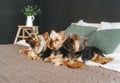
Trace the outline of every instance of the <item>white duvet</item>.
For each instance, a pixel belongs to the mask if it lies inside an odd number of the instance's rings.
[[[104,65],[99,64],[91,61],[87,61],[86,64],[87,65],[94,66],[98,66],[108,69],[113,70],[119,72],[120,72],[120,53],[114,53],[105,55],[107,57],[111,57],[115,59],[113,61],[108,63]]]

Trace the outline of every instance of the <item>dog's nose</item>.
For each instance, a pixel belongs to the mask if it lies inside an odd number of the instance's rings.
[[[49,42],[50,47],[53,46],[53,40],[50,40],[50,44]]]

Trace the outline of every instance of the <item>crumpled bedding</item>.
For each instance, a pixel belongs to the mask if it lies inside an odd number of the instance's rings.
[[[60,66],[56,67],[49,63],[45,63],[44,61],[40,60],[30,60],[24,55],[17,54],[20,49],[24,49],[27,47],[20,45],[9,44],[7,45],[0,45],[0,83],[57,83],[55,82],[60,83],[120,83],[120,73],[115,71],[114,71],[101,67],[97,64],[92,66],[85,66],[85,68],[81,70],[77,69],[71,69],[65,66]],[[110,63],[105,65],[104,66],[108,65],[112,63],[114,63],[114,61]],[[112,57],[113,56],[115,57],[114,55],[106,55]],[[120,59],[116,58],[115,60],[115,61],[120,60]],[[116,54],[116,57],[120,56]],[[98,65],[99,67],[95,67]],[[111,67],[113,68],[113,64]],[[90,62],[88,62],[89,64],[90,65]]]
[[[120,72],[120,54],[118,53],[114,53],[110,54],[105,54],[105,57],[111,57],[115,59],[113,61],[108,63],[104,65],[99,64],[91,61],[87,61],[86,64],[86,65],[95,66],[99,66],[107,69],[112,70],[119,72]]]

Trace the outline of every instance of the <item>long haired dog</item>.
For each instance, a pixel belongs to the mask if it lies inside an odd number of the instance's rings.
[[[49,49],[50,48],[52,50],[57,50],[62,47],[62,45],[66,38],[66,34],[65,36],[64,31],[57,32],[54,30],[52,30],[49,37],[47,45]]]
[[[47,46],[51,51],[50,56],[47,57],[43,60],[46,62],[50,62],[54,64],[55,66],[64,65],[62,64],[66,62],[64,61],[65,59],[63,57],[64,54],[63,53],[64,49],[62,49],[62,46],[64,42],[66,39],[66,34],[65,36],[64,31],[59,32],[59,33],[53,30],[52,30],[50,34],[48,39]]]
[[[63,47],[69,51],[70,52],[76,52],[82,50],[86,47],[88,39],[87,37],[82,37],[81,35],[81,37],[76,34],[72,34],[68,35],[68,36],[64,43],[63,42]]]
[[[103,53],[102,52],[99,48],[90,46],[86,46],[87,44],[86,38],[85,40],[83,37],[82,41],[84,42],[81,42],[81,38],[77,35],[75,34],[71,34],[73,35],[69,36],[63,44],[63,47],[68,51],[68,55],[65,57],[68,57],[70,59],[68,63],[66,65],[71,68],[75,69],[79,69],[77,68],[81,69],[84,68],[85,64],[84,63],[89,60],[96,62],[96,63],[105,64],[113,60],[112,58],[108,58],[104,57]],[[78,41],[80,43],[75,43]],[[78,49],[79,47],[79,50],[76,50],[76,48]],[[82,44],[84,45],[81,45]]]
[[[31,46],[27,49],[24,49],[19,51],[20,54],[26,54],[27,55],[29,59],[35,59],[33,60],[40,59],[40,55],[41,57],[42,55],[46,49],[47,45],[46,47],[47,43],[48,33],[47,32],[42,35],[33,34],[29,37],[26,39],[26,43],[27,43]]]

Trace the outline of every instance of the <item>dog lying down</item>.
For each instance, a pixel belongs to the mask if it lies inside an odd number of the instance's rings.
[[[76,69],[78,68],[81,69],[85,67],[85,62],[89,60],[90,60],[97,63],[104,64],[105,64],[113,60],[112,58],[108,58],[104,57],[104,56],[101,50],[98,48],[90,46],[87,46],[87,44],[88,38],[79,37],[79,36],[75,34],[72,34],[67,37],[64,36],[65,38],[64,42],[58,44],[62,44],[61,47],[57,48],[56,46],[57,50],[53,50],[53,52],[49,57],[45,59],[45,61],[53,63],[55,66],[64,65],[65,65],[71,68]],[[53,42],[55,41],[51,42],[51,43],[55,43]],[[57,40],[59,40],[58,38]]]
[[[27,43],[31,46],[27,49],[25,49],[19,50],[19,54],[23,54],[27,55],[28,58],[32,60],[37,60],[41,58],[39,57],[43,55],[42,54],[46,51],[47,47],[46,49],[47,45],[46,47],[47,43],[46,45],[47,41],[48,33],[47,32],[42,35],[34,34],[33,34],[29,37],[26,39],[26,43]]]
[[[59,32],[59,33],[52,30],[50,34],[46,33],[42,35],[42,39],[39,35],[34,35],[26,39],[26,42],[31,45],[31,48],[27,49],[20,50],[19,54],[25,54],[27,55],[29,59],[38,59],[42,58],[43,60],[43,61],[52,63],[53,64],[56,66],[58,66],[63,65],[73,69],[83,69],[85,66],[85,62],[90,60],[97,63],[104,64],[105,64],[112,61],[114,59],[112,58],[108,58],[104,57],[104,56],[101,50],[98,48],[90,46],[87,46],[87,44],[88,38],[84,37],[81,37],[76,34],[71,34],[68,36],[65,35],[64,31]],[[40,42],[44,42],[44,44],[42,43]],[[41,48],[42,50],[39,49]]]

